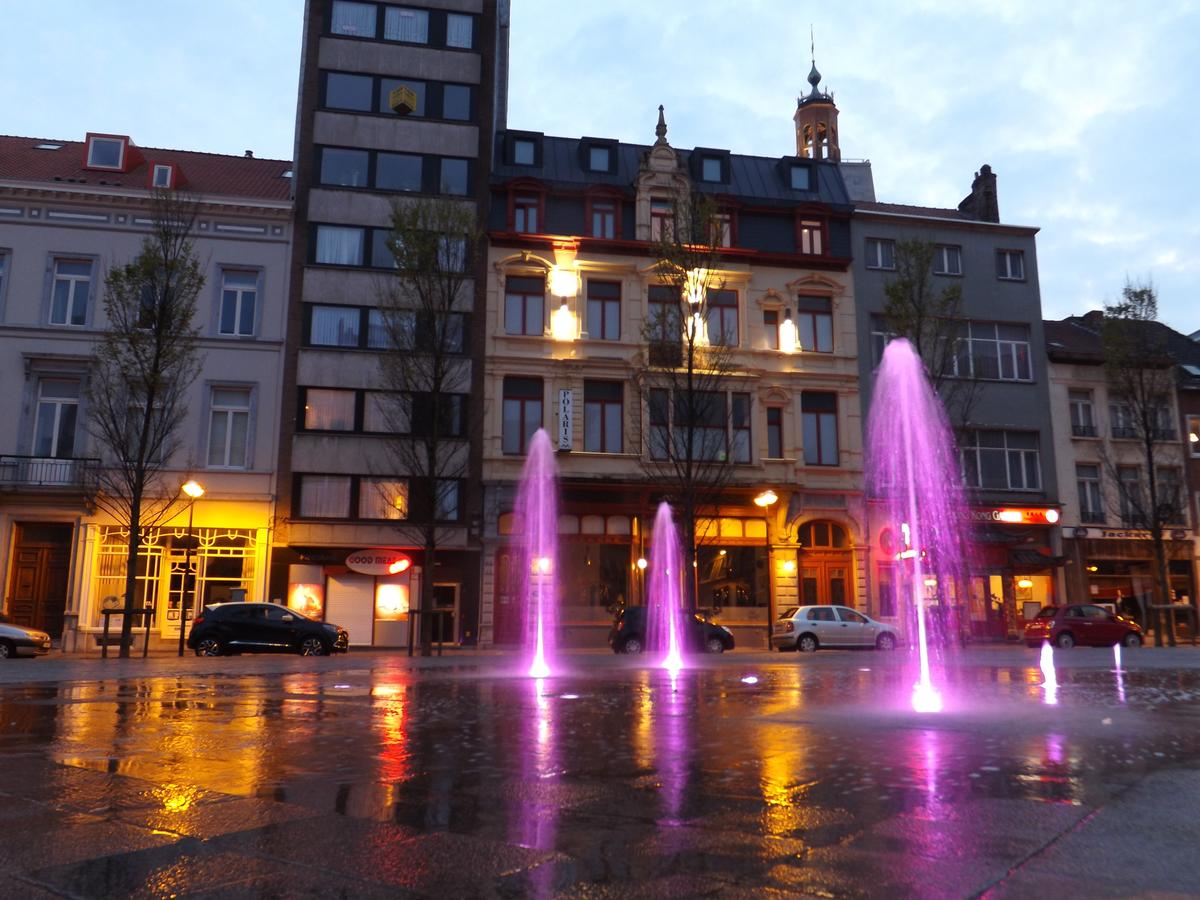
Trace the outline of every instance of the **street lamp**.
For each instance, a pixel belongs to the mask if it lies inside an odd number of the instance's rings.
[[[771,587],[773,576],[771,563],[770,518],[768,510],[778,499],[778,494],[768,487],[752,499],[755,504],[764,510],[766,523],[765,548],[767,552],[767,571],[768,613],[766,626],[768,631],[768,647],[770,639],[774,612],[772,608],[772,594]]]
[[[180,603],[180,629],[178,647],[178,655],[183,656],[186,636],[187,613],[190,603],[194,601],[195,587],[195,580],[191,572],[194,511],[195,502],[206,493],[204,487],[192,478],[181,486],[182,492],[189,497],[188,540],[185,552],[185,562]]]
[[[643,557],[639,557],[636,561],[636,567],[638,574],[639,600],[641,605],[646,606],[645,587],[645,571],[648,565],[648,561]]]

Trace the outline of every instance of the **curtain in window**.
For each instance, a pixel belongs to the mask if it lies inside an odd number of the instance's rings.
[[[428,43],[428,12],[398,7],[387,7],[385,12],[384,39],[388,40],[421,43]]]
[[[374,4],[350,2],[338,0],[333,5],[331,21],[331,30],[333,34],[340,34],[371,38],[375,37],[376,15],[376,8]]]
[[[316,263],[351,265],[363,265],[364,235],[362,228],[353,228],[329,226],[317,226]]]
[[[351,431],[354,427],[355,392],[346,390],[308,389],[306,393],[304,423],[306,428],[316,430]]]
[[[404,480],[397,480],[374,478],[361,478],[360,483],[359,508],[359,517],[366,519],[384,519],[399,520],[407,518],[408,506],[408,483]]]
[[[342,307],[316,306],[312,308],[310,331],[310,343],[316,345],[357,347],[359,343],[359,330],[360,316],[358,308]]]
[[[304,517],[344,518],[348,515],[351,480],[349,476],[336,476],[306,475],[301,477],[301,491],[300,514]]]
[[[447,33],[446,42],[449,47],[468,49],[472,48],[472,18],[468,15],[450,13],[447,17]]]

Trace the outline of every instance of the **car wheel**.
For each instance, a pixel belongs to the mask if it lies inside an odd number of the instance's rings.
[[[705,645],[706,652],[713,654],[719,654],[725,651],[724,642],[718,637],[714,636],[708,638]]]
[[[4,659],[13,658],[15,655],[14,647],[7,641],[0,641],[0,659]]]
[[[214,657],[223,655],[224,650],[219,640],[212,638],[204,638],[197,642],[194,655],[199,656]]]
[[[876,649],[883,651],[895,651],[896,643],[895,637],[889,633],[883,633],[877,638],[876,645]]]
[[[819,644],[815,635],[809,634],[804,634],[797,639],[797,651],[807,653],[815,652],[818,648]]]
[[[1142,638],[1139,634],[1132,632],[1128,633],[1122,638],[1121,643],[1125,648],[1136,648],[1141,646],[1143,642]]]
[[[1064,631],[1059,634],[1055,641],[1056,646],[1062,649],[1069,649],[1075,646],[1076,642],[1072,634]]]
[[[322,656],[327,655],[328,649],[324,641],[320,638],[315,636],[306,638],[300,643],[299,652],[301,656]]]
[[[621,652],[627,654],[638,654],[644,650],[642,639],[636,636],[632,636],[625,639],[621,646]]]

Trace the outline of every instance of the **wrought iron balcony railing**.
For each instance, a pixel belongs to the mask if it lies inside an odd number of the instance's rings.
[[[95,485],[101,460],[94,458],[60,458],[14,455],[0,455],[0,487],[36,487],[86,489]]]

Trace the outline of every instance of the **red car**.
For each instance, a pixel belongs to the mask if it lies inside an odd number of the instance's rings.
[[[1029,647],[1037,647],[1048,640],[1060,648],[1069,648],[1076,645],[1097,646],[1110,646],[1118,643],[1125,647],[1139,647],[1143,642],[1142,628],[1132,619],[1115,615],[1096,605],[1076,604],[1062,607],[1046,606],[1025,627],[1025,640]]]

